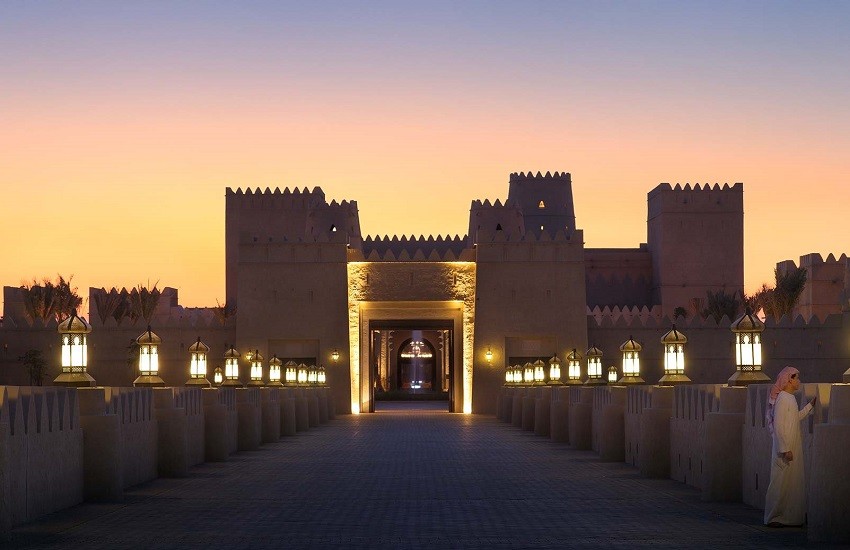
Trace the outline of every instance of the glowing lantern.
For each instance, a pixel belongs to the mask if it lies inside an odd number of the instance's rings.
[[[316,365],[312,364],[308,367],[307,376],[307,381],[308,385],[315,386],[318,382],[318,370]]]
[[[149,325],[147,330],[135,340],[139,347],[139,361],[138,363],[139,375],[133,383],[134,386],[155,387],[165,386],[164,380],[158,375],[159,363],[158,347],[162,341],[160,337],[152,332],[151,328]]]
[[[206,379],[207,371],[207,355],[209,351],[209,347],[202,343],[199,336],[197,341],[187,348],[190,354],[190,361],[189,370],[190,377],[186,384],[188,386],[199,386],[210,387],[210,382]]]
[[[297,382],[299,386],[303,386],[307,385],[308,381],[308,367],[304,363],[298,364],[297,373]]]
[[[616,367],[611,365],[608,369],[607,373],[608,381],[609,384],[616,384],[618,380],[618,372]]]
[[[263,386],[263,370],[262,365],[263,357],[256,348],[249,356],[250,365],[250,380],[247,386],[256,387]]]
[[[567,384],[572,385],[581,384],[580,375],[581,377],[581,358],[576,349],[574,348],[567,356],[568,379]]]
[[[87,372],[87,336],[91,331],[91,326],[83,319],[77,316],[75,309],[70,316],[59,324],[58,329],[61,341],[61,374],[54,380],[54,384],[58,385],[76,387],[87,387],[96,385],[95,380]]]
[[[561,364],[559,359],[556,355],[549,359],[549,384],[554,385],[561,385]]]
[[[545,385],[545,364],[542,360],[538,359],[534,364],[534,385]]]
[[[672,385],[690,383],[691,381],[688,376],[684,374],[685,368],[685,363],[684,348],[687,341],[687,337],[675,328],[674,324],[672,329],[663,335],[660,341],[664,348],[664,374],[659,381],[659,385]]]
[[[602,351],[594,346],[592,346],[586,351],[587,365],[587,372],[588,378],[584,383],[588,385],[603,385],[606,383],[603,377],[602,366],[602,359],[603,355]]]
[[[223,381],[223,373],[221,367],[216,367],[214,371],[214,384],[217,386],[221,385]]]
[[[761,334],[765,328],[763,323],[747,308],[745,314],[732,323],[730,328],[735,336],[736,371],[728,380],[728,385],[747,385],[751,383],[761,383],[769,381],[769,377],[762,372],[762,357]]]
[[[533,365],[528,361],[524,366],[523,384],[528,385],[532,385],[534,381],[534,369]]]
[[[628,340],[621,345],[619,349],[622,353],[622,369],[623,375],[618,383],[623,385],[636,384],[644,384],[645,382],[640,376],[640,364],[639,355],[643,347],[630,336]]]
[[[326,386],[327,380],[326,376],[326,372],[324,367],[323,365],[319,367],[317,374],[317,384],[322,387]]]
[[[290,360],[284,364],[284,382],[285,386],[295,386],[297,383],[297,366],[295,362]]]
[[[281,377],[281,371],[282,361],[274,354],[269,363],[269,386],[282,386]]]
[[[225,387],[243,387],[239,380],[239,367],[238,363],[239,359],[239,352],[231,345],[229,349],[224,353],[225,361],[224,380],[221,385]]]

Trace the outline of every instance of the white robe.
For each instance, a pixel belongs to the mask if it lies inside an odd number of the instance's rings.
[[[785,391],[780,391],[774,406],[774,427],[770,481],[766,496],[764,518],[764,524],[775,522],[787,525],[802,525],[806,519],[806,497],[802,440],[800,421],[812,412],[812,404],[807,404],[802,410],[798,410],[797,401],[793,395]],[[794,459],[789,462],[779,455],[791,450]]]

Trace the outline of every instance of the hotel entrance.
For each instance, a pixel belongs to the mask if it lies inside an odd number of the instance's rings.
[[[387,320],[371,321],[369,327],[369,353],[371,404],[370,411],[374,411],[375,401],[445,401],[448,410],[452,410],[453,400],[452,384],[454,371],[454,337],[453,320],[449,319],[412,320]]]

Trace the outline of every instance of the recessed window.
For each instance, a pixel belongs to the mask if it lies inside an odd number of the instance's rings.
[[[544,209],[545,208],[545,204],[543,200],[541,200],[538,205],[539,210],[540,209]]]

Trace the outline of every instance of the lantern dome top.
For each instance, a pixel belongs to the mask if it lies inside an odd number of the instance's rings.
[[[540,366],[544,365],[544,362],[540,359],[539,359],[534,362],[534,366]]]
[[[271,366],[278,366],[282,365],[282,361],[275,355],[273,355],[269,362]]]
[[[140,335],[136,340],[136,343],[141,345],[144,344],[159,344],[163,341],[157,334],[152,331],[150,326],[148,326],[147,330]]]
[[[634,341],[630,335],[629,339],[620,346],[620,351],[634,351],[638,352],[642,350],[642,346],[638,342]]]
[[[91,326],[81,317],[77,316],[76,309],[74,309],[69,317],[62,321],[58,326],[58,332],[64,334],[87,334],[91,332]]]
[[[229,359],[234,358],[238,359],[239,357],[239,352],[235,349],[233,345],[231,345],[225,353],[224,355],[225,359]]]
[[[682,333],[676,329],[674,324],[673,327],[666,333],[662,336],[660,342],[663,344],[680,344],[687,343],[687,337]]]
[[[567,356],[567,360],[570,361],[580,361],[581,357],[579,353],[578,353],[576,349],[573,349]]]
[[[743,332],[760,332],[764,330],[764,325],[752,312],[748,307],[744,314],[733,322],[730,327],[732,331],[736,333]]]
[[[196,352],[207,353],[211,350],[207,345],[202,343],[199,336],[198,340],[186,349],[190,352]]]
[[[284,364],[284,366],[289,367],[297,367],[297,365],[294,361],[290,360]]]
[[[560,359],[556,356],[558,355],[554,355],[549,361],[549,364],[560,364]]]
[[[249,353],[249,360],[252,362],[263,361],[264,359],[262,355],[260,354],[258,350],[254,350],[254,351]]]
[[[603,353],[600,349],[595,346],[591,346],[591,347],[587,349],[585,354],[587,358],[594,357],[602,357]]]

